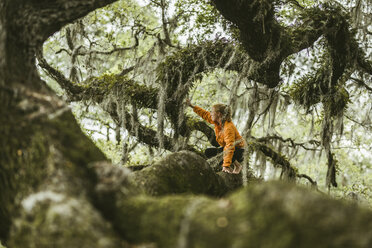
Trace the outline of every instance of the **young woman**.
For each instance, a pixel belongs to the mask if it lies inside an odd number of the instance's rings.
[[[214,129],[217,141],[221,147],[219,148],[207,148],[205,151],[205,155],[209,158],[215,156],[219,153],[223,152],[223,161],[221,161],[222,167],[223,172],[235,174],[239,174],[242,168],[239,162],[242,162],[245,143],[231,119],[231,110],[229,106],[222,104],[217,104],[212,106],[212,110],[213,111],[209,112],[195,105],[192,105],[189,99],[186,99],[186,104],[191,107],[192,107],[194,112],[200,116],[205,120],[210,123],[214,125]]]

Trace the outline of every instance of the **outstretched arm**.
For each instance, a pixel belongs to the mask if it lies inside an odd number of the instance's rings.
[[[189,106],[193,108],[193,111],[201,117],[208,122],[212,124],[215,124],[212,120],[210,112],[203,109],[195,105],[192,105],[190,100],[188,99],[187,98],[185,103]]]

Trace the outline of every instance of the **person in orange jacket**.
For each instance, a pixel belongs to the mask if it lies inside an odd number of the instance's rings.
[[[192,105],[189,99],[186,99],[186,104],[192,108],[194,112],[200,116],[205,120],[210,123],[214,125],[214,129],[217,141],[221,147],[217,148],[207,148],[205,151],[205,155],[209,158],[216,156],[219,153],[223,152],[223,161],[221,161],[222,167],[222,171],[228,173],[235,174],[239,174],[242,168],[241,164],[238,162],[242,162],[245,143],[242,137],[235,126],[232,122],[231,117],[231,110],[229,106],[222,104],[216,104],[212,106],[212,110],[213,111],[209,112],[196,105]]]

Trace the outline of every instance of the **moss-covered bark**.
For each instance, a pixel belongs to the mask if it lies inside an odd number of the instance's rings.
[[[266,0],[249,0],[245,1],[235,0],[230,1],[214,0],[212,2],[221,14],[238,28],[240,35],[240,39],[245,49],[251,58],[258,62],[250,69],[255,71],[255,80],[270,87],[275,87],[280,81],[279,72],[281,63],[291,54],[296,53],[308,47],[312,46],[317,39],[324,35],[326,42],[325,48],[329,52],[331,59],[328,63],[332,66],[329,69],[331,77],[331,84],[335,85],[344,72],[350,62],[352,64],[357,62],[360,53],[353,33],[350,28],[348,16],[338,4],[324,3],[320,6],[309,8],[302,8],[299,12],[298,19],[298,24],[287,26],[279,23],[275,15],[275,6],[278,1]],[[321,86],[329,84],[327,77],[317,83]],[[358,63],[361,68],[366,63]]]
[[[83,247],[90,248],[94,247],[107,248],[123,247],[123,243],[117,236],[111,226],[91,204],[85,199],[79,196],[78,198],[48,190],[46,191],[40,191],[30,195],[23,199],[22,203],[20,216],[14,219],[9,241],[8,242],[8,247],[20,248],[27,247],[38,247],[42,248],[57,247],[63,248],[66,247]]]
[[[242,179],[241,174],[237,175],[232,175],[220,172],[221,173],[215,173],[213,169],[203,158],[196,154],[191,152],[176,152],[178,153],[173,153],[151,166],[139,171],[133,173],[133,178],[138,188],[142,188],[144,192],[150,195],[156,196],[168,194],[186,193],[203,194],[214,196],[221,196],[232,190],[242,186]]]
[[[39,189],[41,184],[50,183],[58,181],[59,177],[57,170],[61,170],[68,175],[70,187],[66,187],[62,190],[64,194],[83,194],[88,195],[95,181],[95,175],[85,166],[90,162],[105,159],[103,153],[96,148],[92,142],[81,132],[80,128],[75,121],[71,113],[67,112],[58,118],[46,121],[36,120],[30,121],[17,118],[13,114],[11,120],[16,122],[11,126],[8,118],[6,126],[2,120],[3,127],[1,131],[2,137],[11,137],[8,139],[1,139],[0,162],[1,168],[0,172],[1,177],[0,184],[2,191],[0,199],[0,218],[2,219],[1,230],[2,237],[6,237],[10,227],[12,217],[18,213],[20,201],[26,196]],[[78,187],[76,188],[71,187],[72,184]]]
[[[64,109],[64,105],[45,85],[39,78],[36,71],[34,55],[36,48],[41,45],[49,36],[65,24],[89,12],[89,11],[113,1],[97,1],[93,0],[73,1],[50,1],[46,2],[30,1],[15,1],[1,0],[0,5],[0,114],[0,186],[2,192],[0,198],[0,239],[4,240],[8,236],[13,217],[18,213],[20,200],[35,191],[45,181],[48,170],[57,158],[49,156],[52,150],[57,150],[64,159],[65,163],[60,165],[70,171],[71,176],[84,178],[90,181],[87,170],[81,167],[84,163],[98,159],[104,159],[103,155],[81,131],[71,114],[59,115]]]
[[[256,185],[243,189],[231,195],[227,198],[218,200],[203,197],[187,196],[168,196],[157,198],[140,196],[118,199],[116,203],[117,208],[115,212],[113,221],[116,228],[128,241],[135,243],[154,242],[160,247],[294,247],[369,247],[372,243],[372,213],[368,210],[362,210],[355,205],[331,199],[313,192],[287,184],[275,182]]]

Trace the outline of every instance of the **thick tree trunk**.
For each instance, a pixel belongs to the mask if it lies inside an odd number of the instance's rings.
[[[61,194],[79,198],[81,193],[88,195],[89,186],[93,181],[86,166],[91,161],[106,159],[103,155],[81,131],[66,105],[51,92],[41,80],[37,74],[35,63],[35,50],[53,33],[69,22],[113,1],[101,0],[65,1],[61,0],[47,1],[13,1],[1,0],[0,5],[0,146],[0,185],[1,189],[0,202],[0,239],[6,240],[12,223],[12,218],[19,213],[21,202],[26,198],[39,193],[41,185],[54,184],[58,176],[55,171],[60,171],[72,178],[82,182],[83,189],[77,194],[72,195],[66,188],[60,188]]]

